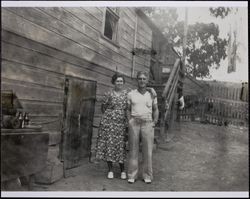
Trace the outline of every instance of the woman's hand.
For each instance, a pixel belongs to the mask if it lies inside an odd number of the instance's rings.
[[[183,96],[179,99],[180,105],[179,110],[183,110],[185,106],[184,97]]]
[[[155,90],[151,87],[147,87],[147,91],[149,91],[152,97],[153,98],[157,97],[157,94]]]

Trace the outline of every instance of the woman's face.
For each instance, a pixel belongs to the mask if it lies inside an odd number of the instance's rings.
[[[114,84],[116,88],[117,89],[121,89],[123,87],[124,81],[122,77],[118,77],[115,81],[115,84]]]

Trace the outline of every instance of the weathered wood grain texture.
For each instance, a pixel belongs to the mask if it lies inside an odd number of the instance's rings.
[[[73,40],[62,35],[58,34],[53,31],[43,28],[29,21],[6,10],[3,10],[2,14],[4,19],[3,25],[4,29],[17,33],[23,36],[39,42],[45,44],[73,55],[79,57],[80,57],[97,64],[101,65],[115,71],[117,63],[91,49],[75,41],[71,41]],[[120,64],[120,68],[126,74],[130,74],[130,69],[125,66]],[[73,33],[77,37],[79,37],[79,34]],[[68,29],[63,29],[64,32]],[[72,33],[67,36],[72,36]]]
[[[183,92],[184,96],[187,95],[200,95],[204,93],[205,89],[207,89],[207,86],[203,85],[203,83],[193,79],[194,78],[189,77],[185,77],[184,81]]]
[[[134,8],[122,8],[120,12],[118,37],[119,39],[117,46],[102,38],[102,26],[105,8],[95,8],[91,7],[77,8],[71,8],[67,7],[61,8],[32,8],[2,8],[2,15],[2,60],[2,86],[6,89],[13,89],[16,93],[24,109],[31,113],[31,119],[34,124],[41,124],[45,130],[60,131],[59,115],[62,113],[63,105],[64,83],[65,75],[69,75],[85,79],[97,81],[96,103],[93,126],[99,125],[101,116],[100,107],[100,101],[105,91],[112,89],[111,78],[116,70],[125,75],[126,87],[135,88],[137,84],[135,80],[130,78],[132,65],[132,52],[134,45],[134,36],[137,34],[136,46],[148,49],[152,44],[152,30],[139,17],[139,24],[136,34],[135,31],[136,15]],[[135,72],[142,70],[149,71],[150,63],[150,56],[135,55]]]
[[[15,94],[19,100],[27,100],[42,101],[58,103],[62,103],[63,96],[64,92],[60,89],[55,88],[47,87],[44,85],[31,83],[24,80],[21,81],[13,79],[2,78],[2,90],[15,90]]]

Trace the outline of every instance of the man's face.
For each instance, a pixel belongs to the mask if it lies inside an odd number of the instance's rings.
[[[138,87],[141,88],[143,88],[147,86],[148,80],[147,76],[143,75],[145,74],[140,74],[137,79],[138,83]]]

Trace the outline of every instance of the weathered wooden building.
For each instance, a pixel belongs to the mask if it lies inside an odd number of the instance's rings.
[[[116,71],[125,75],[127,87],[134,88],[136,84],[135,77],[137,71],[143,70],[151,72],[151,82],[159,85],[165,83],[169,77],[163,74],[169,74],[174,65],[177,55],[157,28],[143,13],[140,9],[132,8],[80,7],[75,8],[69,7],[6,7],[1,9],[2,13],[2,59],[1,90],[12,90],[20,103],[20,110],[29,113],[31,123],[35,125],[41,125],[44,131],[50,134],[48,160],[48,167],[36,177],[38,182],[51,183],[60,178],[63,167],[64,171],[79,166],[84,158],[90,158],[95,146],[96,137],[101,116],[100,105],[100,100],[105,92],[112,88],[111,77]],[[53,176],[48,176],[48,169]]]

